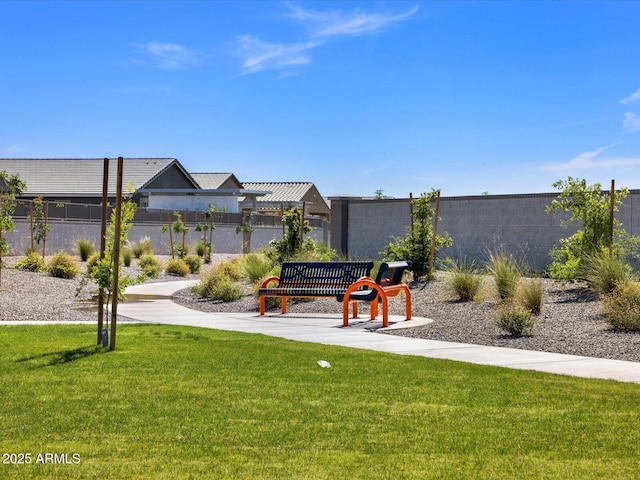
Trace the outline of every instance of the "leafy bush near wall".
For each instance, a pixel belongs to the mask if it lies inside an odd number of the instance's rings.
[[[39,272],[45,269],[45,262],[42,256],[38,253],[34,252],[30,252],[22,259],[16,262],[14,266],[17,268],[27,270],[34,272]]]
[[[144,275],[150,278],[156,278],[161,274],[162,267],[158,259],[152,254],[144,254],[139,258],[138,264],[142,270]]]
[[[80,269],[75,259],[71,255],[61,250],[52,257],[47,266],[47,270],[52,277],[63,278],[69,279],[74,278],[80,273]]]
[[[381,254],[385,260],[394,261],[410,261],[409,270],[413,273],[414,281],[421,281],[429,277],[432,272],[431,257],[432,243],[434,242],[432,221],[435,215],[435,211],[431,204],[438,196],[439,192],[435,190],[428,194],[423,193],[420,197],[412,200],[413,210],[413,228],[409,228],[405,238],[393,237],[393,242],[389,244]],[[434,263],[436,262],[437,252],[440,248],[451,246],[453,241],[446,232],[435,236],[434,255]]]

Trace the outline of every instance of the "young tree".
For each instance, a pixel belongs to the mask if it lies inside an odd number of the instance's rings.
[[[15,223],[13,217],[17,203],[16,197],[21,196],[26,187],[26,183],[20,179],[18,174],[10,175],[5,171],[0,171],[0,181],[7,187],[6,191],[0,189],[0,286],[1,284],[2,256],[7,254],[9,250],[8,242],[3,237],[3,233],[10,233],[14,231],[15,227]]]
[[[32,224],[32,244],[34,239],[38,246],[42,241],[42,257],[45,258],[46,248],[46,239],[51,228],[47,224],[44,208],[44,203],[42,197],[38,197],[33,201]]]
[[[550,267],[551,276],[555,278],[571,279],[576,277],[581,263],[585,257],[600,254],[612,244],[614,254],[618,257],[637,256],[637,249],[640,242],[640,237],[630,235],[623,229],[620,221],[612,217],[611,197],[609,192],[603,191],[599,182],[589,186],[584,179],[575,179],[569,176],[566,180],[560,180],[554,183],[553,187],[560,190],[560,194],[546,209],[546,214],[555,215],[560,211],[571,213],[570,217],[561,219],[560,223],[565,229],[571,222],[581,222],[583,228],[570,237],[560,240],[560,245],[549,253],[553,261]],[[618,211],[618,207],[629,193],[626,187],[616,191],[613,208],[613,212]]]
[[[438,197],[438,191],[434,190],[429,194],[424,193],[418,198],[412,199],[413,211],[413,228],[409,228],[405,238],[393,237],[394,241],[388,245],[381,254],[386,260],[393,261],[410,260],[410,266],[409,270],[413,273],[414,281],[421,281],[428,277],[432,243],[434,239],[432,222],[436,212],[430,204]],[[448,234],[446,232],[435,236],[435,253],[440,248],[452,245],[453,241]]]
[[[216,228],[214,222],[214,214],[219,213],[223,213],[227,211],[227,207],[218,207],[213,204],[208,204],[208,210],[203,213],[203,224],[196,224],[195,230],[203,233],[203,261],[210,264],[213,251],[213,230]]]
[[[161,227],[161,232],[163,233],[170,232],[171,255],[173,260],[175,257],[175,250],[178,250],[178,258],[184,258],[187,252],[185,243],[186,241],[186,236],[189,231],[182,219],[182,214],[178,211],[174,211],[173,214],[175,219],[169,226],[165,225]],[[176,245],[171,234],[173,232],[182,236],[181,245]]]
[[[273,250],[273,260],[279,263],[285,260],[292,258],[303,249],[303,242],[302,238],[304,233],[309,233],[312,229],[308,220],[303,219],[303,213],[301,207],[296,207],[290,208],[283,213],[282,221],[286,226],[283,238],[281,241],[273,240],[270,242],[270,246]]]

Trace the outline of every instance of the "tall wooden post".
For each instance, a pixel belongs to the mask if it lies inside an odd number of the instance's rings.
[[[431,245],[430,255],[429,262],[428,276],[430,279],[432,275],[435,253],[435,246],[437,234],[438,219],[439,215],[440,194],[440,190],[437,191],[435,214],[434,219],[433,233]]]
[[[615,196],[615,180],[613,179],[611,180],[610,201],[610,224],[609,253],[609,258],[612,259],[613,257],[614,223],[614,218]]]
[[[110,350],[114,350],[116,346],[116,326],[119,284],[119,269],[121,234],[121,221],[122,199],[123,167],[123,157],[118,157],[117,172],[116,203],[114,234],[113,265],[112,309],[111,310],[111,325]]]
[[[107,217],[108,189],[108,182],[109,160],[108,158],[104,158],[103,173],[103,188],[102,193],[101,216],[100,247],[100,259],[103,260],[105,256],[106,242]],[[104,297],[105,295],[104,288],[100,287],[98,293],[98,324],[97,341],[98,345],[102,345],[103,316],[104,318]]]

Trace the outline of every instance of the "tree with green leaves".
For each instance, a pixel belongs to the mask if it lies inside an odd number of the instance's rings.
[[[623,229],[620,221],[612,217],[611,192],[603,191],[599,182],[588,186],[585,179],[575,179],[569,176],[566,180],[557,180],[552,186],[561,192],[546,209],[546,214],[555,215],[559,212],[570,212],[570,217],[560,219],[560,225],[566,229],[571,222],[581,222],[582,228],[573,235],[560,240],[560,245],[549,253],[553,261],[550,267],[550,273],[553,278],[568,279],[576,278],[582,261],[587,257],[601,254],[611,246],[613,255],[620,257],[637,256],[637,250],[640,243],[640,237],[630,235]],[[629,192],[626,187],[616,191],[613,206],[613,212],[617,212],[620,205]]]
[[[165,225],[161,227],[161,232],[164,233],[169,232],[169,233],[173,232],[183,237],[180,245],[173,241],[173,238],[170,234],[171,254],[173,260],[175,257],[175,252],[177,249],[179,258],[183,258],[187,255],[186,244],[186,235],[188,234],[189,230],[184,222],[183,222],[181,213],[178,211],[174,211],[173,214],[175,219],[169,226]]]
[[[203,260],[206,264],[211,262],[211,256],[213,252],[213,230],[216,228],[214,222],[214,215],[217,213],[223,213],[227,211],[227,207],[218,207],[214,204],[209,204],[207,209],[203,214],[203,222],[196,225],[195,230],[203,233]]]
[[[32,245],[34,240],[38,246],[42,241],[42,257],[45,258],[46,248],[46,239],[50,230],[50,228],[46,221],[44,209],[44,202],[42,197],[38,197],[33,202],[32,223]]]
[[[3,233],[12,233],[15,229],[15,224],[13,217],[17,203],[16,197],[21,196],[26,187],[26,183],[20,179],[18,174],[9,175],[6,171],[0,171],[0,181],[6,189],[0,189],[0,284],[1,286],[2,257],[8,253],[9,249],[8,242],[3,237]]]
[[[437,197],[439,193],[436,189],[431,192],[421,194],[419,198],[412,199],[412,223],[413,227],[409,227],[405,238],[393,237],[394,241],[388,244],[384,251],[379,253],[388,261],[401,261],[405,260],[410,262],[409,270],[413,273],[414,281],[418,282],[428,278],[430,271],[430,264],[432,245],[434,239],[432,223],[435,215],[435,211],[431,204]],[[451,246],[454,240],[445,232],[435,236],[434,252],[443,247]]]

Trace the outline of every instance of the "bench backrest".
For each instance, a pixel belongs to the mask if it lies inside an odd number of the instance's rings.
[[[396,261],[392,262],[386,262],[381,264],[376,279],[376,283],[382,287],[386,287],[398,285],[402,283],[402,279],[404,272],[409,266],[408,262],[404,261]]]
[[[283,262],[279,278],[279,287],[322,287],[327,286],[347,288],[361,277],[369,276],[373,267],[373,262],[349,261],[344,262]]]

